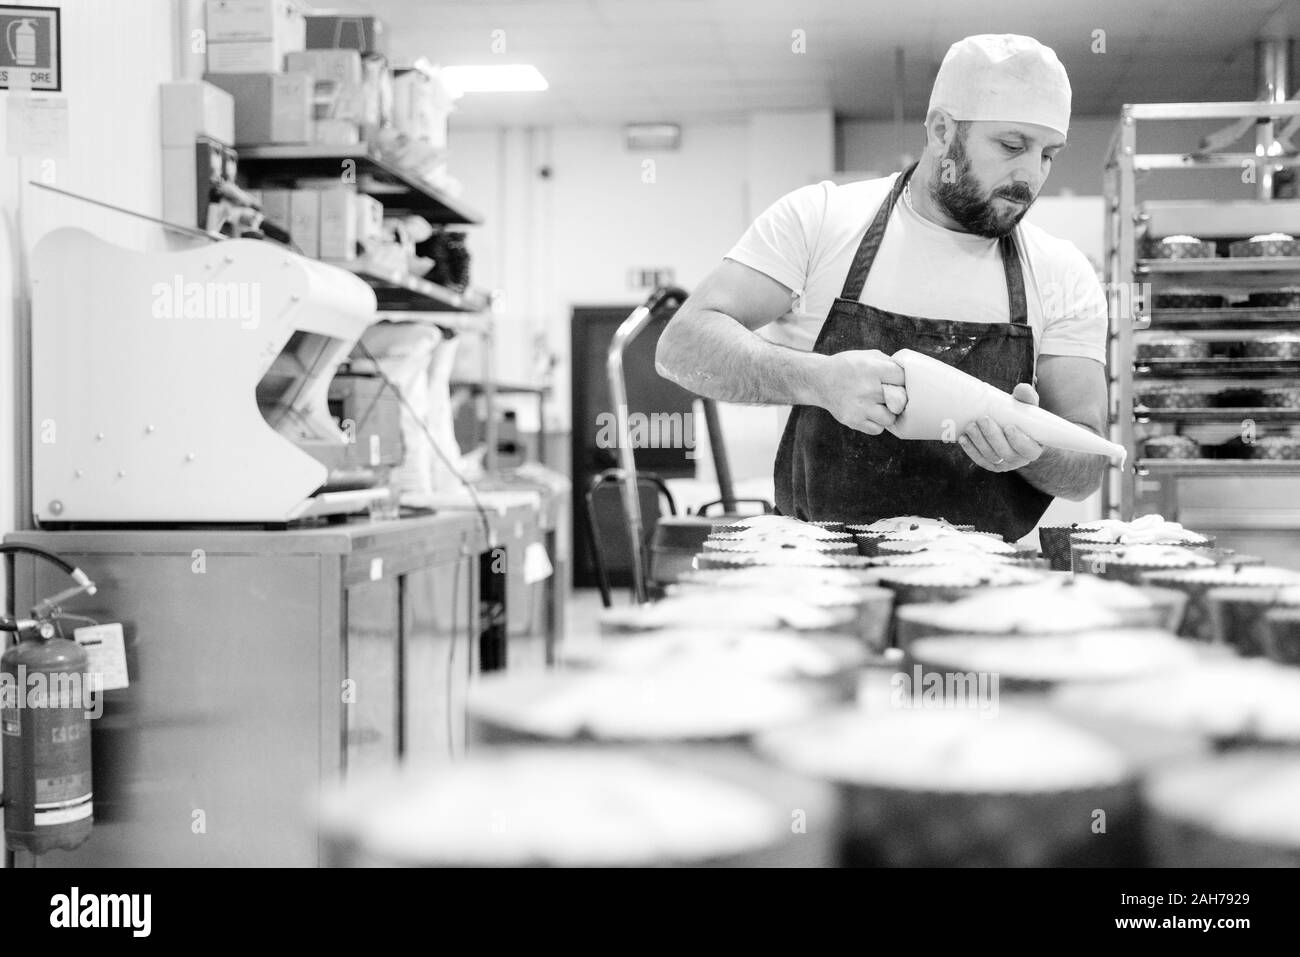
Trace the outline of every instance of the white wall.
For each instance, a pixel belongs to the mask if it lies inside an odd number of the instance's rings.
[[[52,160],[35,157],[20,159],[8,156],[6,123],[0,122],[0,353],[0,375],[5,391],[0,399],[0,533],[28,524],[28,516],[16,514],[16,408],[14,340],[18,318],[29,309],[23,275],[31,248],[49,229],[69,225],[81,226],[113,242],[140,248],[157,248],[164,239],[156,227],[32,187],[28,180],[45,180],[57,187],[157,216],[161,211],[159,84],[173,79],[174,6],[171,0],[134,0],[109,3],[102,0],[44,0],[43,5],[61,8],[63,88],[61,93],[35,94],[66,99],[69,113],[69,156]],[[0,90],[0,110],[7,109],[10,93]],[[75,270],[66,279],[76,283]]]
[[[469,230],[474,285],[506,291],[498,322],[497,372],[500,378],[534,380],[538,337],[560,356],[548,427],[560,431],[569,429],[569,322],[574,305],[626,305],[630,311],[648,292],[627,287],[631,267],[670,267],[678,284],[689,290],[711,271],[760,210],[787,190],[828,177],[833,167],[834,127],[829,111],[756,113],[746,124],[683,126],[680,150],[665,152],[628,152],[621,126],[512,128],[458,130],[452,118],[449,168],[462,183],[464,199],[484,215],[485,224]],[[742,447],[750,437],[765,443],[769,437],[741,427],[727,432],[739,460],[754,458],[754,450]],[[471,341],[462,342],[461,368],[471,372],[477,361]],[[530,427],[530,403],[518,403],[521,427]]]

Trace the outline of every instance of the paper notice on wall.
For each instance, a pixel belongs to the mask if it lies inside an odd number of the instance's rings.
[[[13,95],[7,97],[6,154],[12,157],[36,157],[46,159],[66,158],[69,154],[69,120],[67,99],[62,98]]]

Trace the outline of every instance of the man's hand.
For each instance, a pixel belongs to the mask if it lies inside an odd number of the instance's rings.
[[[816,378],[816,404],[826,409],[842,424],[870,435],[879,435],[895,421],[906,405],[904,372],[901,366],[879,350],[852,350],[838,353],[825,357],[825,365]]]
[[[971,460],[982,468],[994,472],[1005,472],[1018,469],[1035,461],[1043,454],[1044,448],[1020,429],[1013,425],[1004,429],[986,415],[971,424],[958,439],[959,444]],[[1012,395],[1016,400],[1035,406],[1039,404],[1039,398],[1032,386],[1026,383],[1016,385]]]

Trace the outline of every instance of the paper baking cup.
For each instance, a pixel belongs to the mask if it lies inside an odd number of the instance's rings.
[[[1240,824],[1226,825],[1214,821],[1225,801],[1240,800],[1275,774],[1293,774],[1300,758],[1294,750],[1248,749],[1226,754],[1199,758],[1155,771],[1141,788],[1150,865],[1165,868],[1300,867],[1300,802],[1292,803],[1295,815],[1291,821],[1280,821],[1275,835],[1267,835],[1257,818],[1247,833]]]
[[[1215,641],[1234,647],[1241,655],[1248,657],[1257,656],[1272,657],[1269,653],[1270,638],[1265,620],[1268,612],[1278,608],[1300,608],[1300,586],[1288,588],[1244,588],[1230,587],[1210,588],[1205,595],[1205,603],[1209,609]]]
[[[1279,663],[1287,665],[1300,665],[1300,608],[1285,607],[1268,610],[1265,615],[1266,652],[1269,658]]]

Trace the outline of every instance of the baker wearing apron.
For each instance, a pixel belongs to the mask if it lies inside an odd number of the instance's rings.
[[[841,424],[825,408],[797,405],[789,416],[774,465],[777,511],[804,520],[867,523],[879,518],[907,515],[938,517],[1017,540],[1032,530],[1053,499],[1013,472],[989,472],[973,462],[955,441],[904,441],[887,432],[873,436]],[[888,355],[905,348],[936,358],[1009,393],[1019,383],[1033,381],[1035,365],[1034,337],[1028,321],[1024,280],[1012,233],[999,240],[1009,302],[1009,321],[1003,324],[924,318],[885,311],[859,301],[892,213],[917,165],[901,174],[860,243],[841,292],[829,311],[813,350],[826,356],[848,350],[879,350]]]
[[[943,519],[1018,540],[1031,531],[1056,495],[1081,502],[1100,486],[1106,465],[1102,457],[1046,447],[986,416],[960,434],[904,442],[886,430],[904,410],[911,384],[890,356],[905,348],[946,363],[1027,403],[1037,403],[1037,387],[1049,411],[1099,433],[1105,428],[1106,299],[1093,269],[1078,249],[1020,221],[1041,188],[1068,130],[1071,98],[1068,78],[1056,54],[1030,37],[982,34],[953,44],[940,67],[926,120],[927,144],[920,161],[890,180],[800,187],[769,207],[681,307],[660,337],[655,358],[659,372],[692,391],[720,401],[791,406],[773,467],[778,511],[802,520],[862,523],[910,514]],[[939,288],[950,255],[952,289]]]

